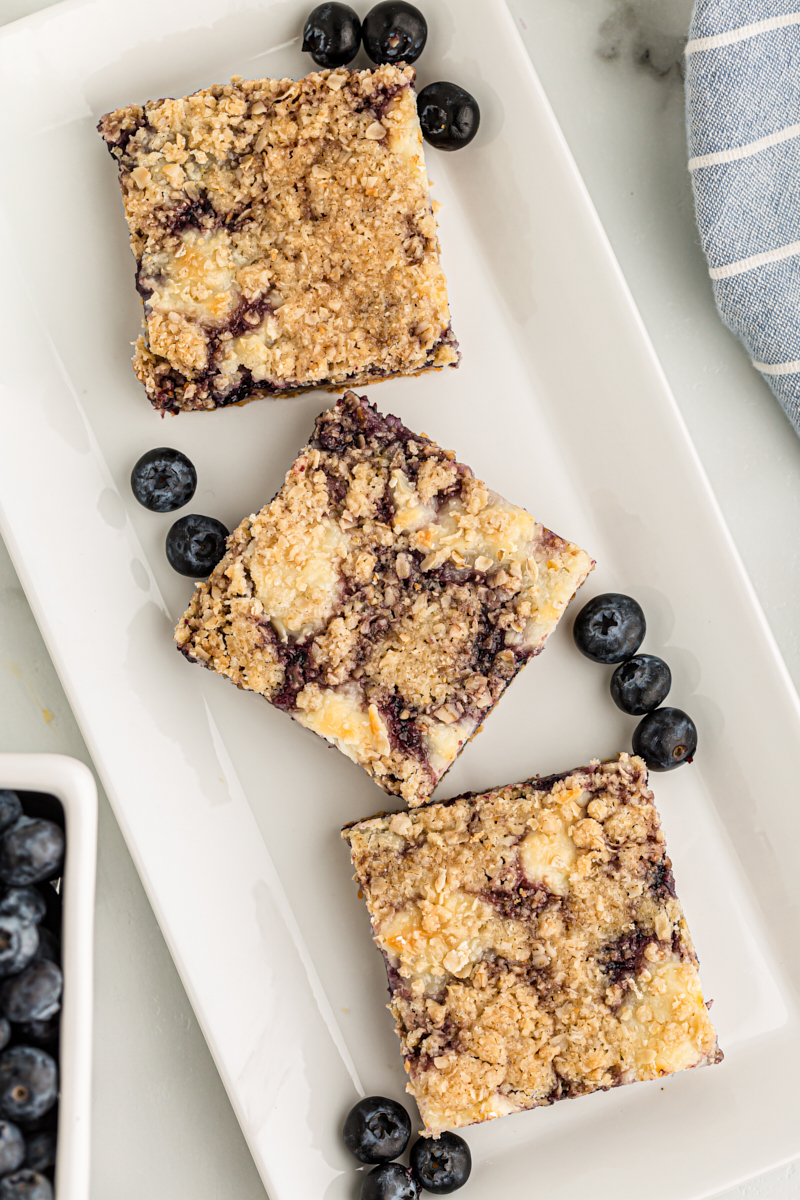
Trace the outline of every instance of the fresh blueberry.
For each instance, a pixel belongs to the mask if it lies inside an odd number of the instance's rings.
[[[12,1028],[6,1017],[0,1017],[0,1050],[4,1049],[10,1042],[12,1034]]]
[[[58,1013],[49,1019],[26,1022],[16,1023],[13,1029],[14,1037],[17,1044],[33,1046],[43,1049],[55,1057],[57,1057],[60,1029],[60,1014]]]
[[[138,502],[153,512],[164,513],[175,511],[189,502],[194,494],[197,486],[197,475],[195,467],[182,452],[167,447],[160,447],[147,452],[138,459],[131,473],[131,487]]]
[[[302,50],[309,53],[316,64],[324,68],[335,68],[349,63],[357,54],[361,41],[361,23],[355,11],[346,4],[334,2],[319,4],[309,16],[304,27]]]
[[[664,701],[671,687],[671,675],[670,668],[664,660],[656,656],[645,654],[638,654],[618,665],[611,678],[610,689],[613,700],[621,710],[631,715],[640,716],[653,711]]]
[[[22,1022],[47,1020],[59,1011],[63,980],[60,968],[54,963],[47,960],[34,960],[25,970],[4,982],[0,988],[0,1009],[11,1022]]]
[[[15,976],[26,968],[33,960],[39,945],[39,933],[36,925],[21,921],[18,916],[5,915],[0,917],[0,977]]]
[[[419,1187],[410,1170],[395,1162],[385,1162],[372,1170],[364,1177],[359,1195],[359,1200],[419,1200]]]
[[[632,739],[633,753],[644,759],[647,767],[658,772],[671,770],[692,759],[697,747],[697,730],[694,722],[687,714],[678,708],[667,707],[658,709],[644,717],[634,731]]]
[[[471,1172],[471,1153],[465,1140],[452,1132],[443,1132],[438,1139],[422,1138],[415,1143],[410,1152],[411,1169],[421,1187],[434,1194],[448,1194],[462,1187],[467,1181]]]
[[[385,1097],[371,1096],[360,1100],[348,1113],[343,1130],[343,1135],[346,1146],[362,1163],[374,1164],[389,1161],[399,1157],[407,1146],[411,1132],[411,1120],[405,1108],[398,1103]]]
[[[63,830],[52,821],[23,816],[0,837],[0,880],[9,885],[19,887],[51,879],[60,874],[63,867],[65,840]]]
[[[30,1170],[42,1172],[54,1167],[56,1163],[57,1134],[53,1131],[41,1131],[26,1137],[25,1142],[25,1151],[24,1166]]]
[[[58,1127],[59,1110],[58,1101],[43,1114],[35,1118],[18,1118],[16,1122],[27,1138],[34,1133],[46,1130],[56,1132]]]
[[[39,943],[38,948],[34,956],[34,960],[47,960],[59,966],[61,965],[61,953],[59,939],[47,928],[41,925],[38,930],[39,936]]]
[[[423,135],[428,142],[438,149],[450,151],[464,147],[476,136],[480,122],[480,111],[477,101],[468,91],[451,82],[441,81],[430,84],[419,93],[417,101],[418,114]]]
[[[58,1084],[58,1071],[55,1060],[39,1047],[13,1046],[0,1053],[0,1114],[14,1122],[35,1119],[43,1115],[55,1104]]]
[[[53,1192],[51,1183],[46,1177],[35,1171],[24,1169],[0,1179],[0,1200],[53,1200]]]
[[[39,885],[39,889],[45,901],[47,912],[40,925],[40,931],[44,926],[50,930],[60,939],[62,926],[62,898],[60,894],[50,882]]]
[[[23,815],[23,811],[21,803],[16,793],[6,789],[0,789],[0,833],[15,823]]]
[[[17,1170],[25,1162],[26,1147],[22,1132],[16,1125],[4,1120],[0,1120],[0,1176]]]
[[[24,922],[38,924],[44,917],[47,911],[47,905],[44,897],[37,887],[31,887],[9,888],[6,894],[0,902],[0,916],[9,915],[15,916]]]
[[[364,48],[371,61],[377,64],[406,62],[410,64],[417,60],[423,51],[427,38],[427,24],[422,14],[415,6],[402,0],[384,0],[369,11],[363,22],[362,33]]]
[[[196,578],[206,578],[224,555],[228,531],[217,519],[195,514],[191,514],[177,520],[169,530],[166,540],[166,551],[168,560],[175,571],[183,575]]]
[[[629,596],[615,593],[607,593],[594,598],[585,605],[576,618],[573,630],[574,640],[579,650],[586,656],[596,662],[609,664],[623,662],[635,654],[645,637],[646,625],[644,614],[639,604]]]

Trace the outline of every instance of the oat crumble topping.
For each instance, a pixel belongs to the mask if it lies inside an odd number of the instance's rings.
[[[97,126],[117,164],[146,327],[135,348],[134,369],[154,406],[163,411],[211,409],[263,396],[289,395],[316,387],[333,388],[458,364],[457,344],[453,336],[416,110],[413,68],[384,65],[369,71],[317,71],[300,80],[237,80],[180,98],[127,106],[105,115]]]
[[[622,753],[617,762],[595,763],[562,776],[525,782],[352,824],[343,830],[372,922],[373,936],[387,963],[393,1014],[409,1076],[408,1091],[415,1096],[428,1132],[432,1134],[584,1094],[720,1061],[722,1057],[701,991],[697,959],[676,890],[643,760]]]
[[[587,554],[493,492],[447,450],[350,392],[316,420],[313,436],[293,464],[278,495],[259,512],[245,519],[230,537],[228,552],[207,581],[198,585],[174,637],[185,656],[259,694],[338,747],[389,792],[400,795],[411,805],[423,803],[521,668],[541,650],[593,565]]]

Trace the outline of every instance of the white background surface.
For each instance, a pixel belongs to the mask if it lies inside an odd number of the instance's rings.
[[[800,443],[768,390],[716,316],[693,219],[684,145],[682,89],[678,65],[690,8],[688,0],[511,0],[511,7],[633,292],[796,684],[800,684],[800,652],[794,601],[800,590],[800,560],[795,549],[800,499]],[[157,1200],[260,1200],[264,1193],[108,805],[101,803],[97,923],[93,1197],[126,1200],[148,1195]],[[8,559],[0,547],[0,750],[59,750],[87,759],[86,751]],[[779,1200],[798,1194],[800,1175],[795,1165],[728,1193],[730,1197],[766,1197]],[[0,20],[10,20],[43,6],[38,0],[0,0]],[[642,470],[656,447],[640,446]]]

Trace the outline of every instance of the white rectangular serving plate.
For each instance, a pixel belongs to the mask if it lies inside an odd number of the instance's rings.
[[[83,763],[63,755],[36,753],[0,754],[0,789],[46,793],[57,798],[63,807],[66,833],[66,854],[62,888],[63,906],[62,953],[64,992],[60,1023],[58,1140],[55,1184],[56,1200],[89,1200],[90,1175],[94,910],[97,834],[97,791],[93,775]]]
[[[0,501],[2,529],[272,1200],[351,1199],[359,1176],[339,1140],[342,1118],[360,1092],[402,1096],[405,1078],[386,1003],[385,975],[338,831],[343,823],[394,805],[358,768],[267,704],[183,660],[170,641],[192,588],[166,564],[162,543],[172,519],[138,508],[128,487],[131,466],[146,449],[167,443],[186,452],[198,467],[200,487],[190,507],[233,525],[272,497],[327,394],[159,420],[128,366],[141,317],[114,166],[94,129],[102,112],[126,103],[186,92],[231,76],[300,75],[310,68],[296,38],[312,0],[69,0],[0,32],[0,329]],[[425,152],[439,201],[443,255],[463,362],[459,371],[372,386],[369,398],[452,448],[494,487],[591,552],[599,566],[577,605],[599,591],[620,590],[640,599],[650,621],[645,649],[666,656],[675,674],[671,702],[692,712],[701,733],[696,762],[653,783],[726,1060],[722,1065],[510,1117],[466,1132],[475,1159],[469,1200],[528,1193],[554,1200],[699,1198],[800,1154],[796,1093],[800,1059],[799,704],[587,195],[502,0],[425,0],[431,33],[418,82],[451,77],[479,97],[483,118],[478,139],[460,154]],[[530,665],[439,789],[442,797],[570,767],[629,748],[634,721],[616,710],[607,693],[609,671],[585,661],[572,646],[567,619],[541,659]]]

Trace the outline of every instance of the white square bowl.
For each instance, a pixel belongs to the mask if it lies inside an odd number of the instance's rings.
[[[89,1194],[93,976],[93,946],[97,832],[97,788],[92,774],[84,764],[63,755],[29,753],[21,754],[0,754],[0,789],[46,793],[55,797],[63,806],[66,834],[66,855],[62,886],[63,913],[62,950],[64,985],[59,1058],[60,1090],[58,1139],[55,1187],[56,1200],[87,1200]]]

